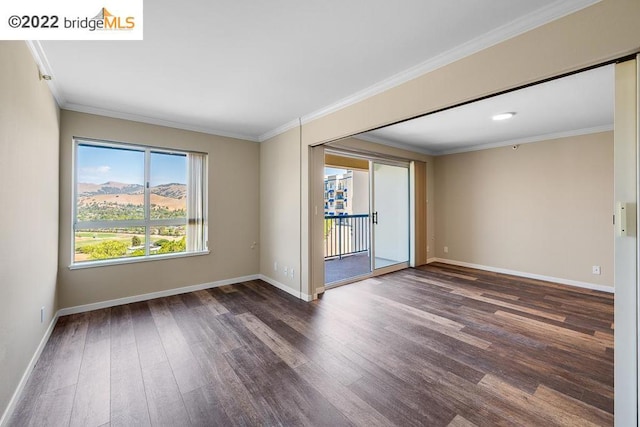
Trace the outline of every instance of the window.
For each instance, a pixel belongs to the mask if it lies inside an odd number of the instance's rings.
[[[73,266],[132,261],[207,252],[207,184],[207,154],[77,139],[74,142],[75,168],[74,172],[73,241]]]

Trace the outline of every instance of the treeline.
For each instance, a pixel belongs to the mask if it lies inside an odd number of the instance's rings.
[[[135,235],[132,239],[131,245],[126,242],[114,240],[103,241],[98,243],[84,246],[77,249],[77,252],[89,255],[90,260],[98,260],[127,257],[145,256],[145,252],[144,248],[137,248],[128,254],[129,247],[135,247],[141,245],[141,239]],[[153,243],[151,247],[160,249],[152,251],[153,254],[158,254],[182,252],[186,251],[186,237],[183,236],[180,240],[175,240],[161,239]]]
[[[77,212],[77,217],[78,221],[98,221],[119,220],[144,219],[144,206],[133,204],[121,204],[109,202],[94,202],[86,205],[79,206]],[[151,207],[151,218],[158,219],[186,218],[186,209],[171,210],[165,207],[153,204]]]

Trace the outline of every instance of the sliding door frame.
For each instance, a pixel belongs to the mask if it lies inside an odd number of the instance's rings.
[[[414,265],[411,256],[415,251],[413,247],[409,248],[410,261],[392,265],[375,270],[371,268],[369,273],[329,284],[324,284],[324,254],[322,244],[324,240],[322,233],[322,222],[320,218],[324,219],[323,198],[319,193],[322,189],[319,181],[311,179],[312,187],[313,187],[311,201],[310,211],[313,218],[311,222],[312,226],[312,282],[314,286],[316,296],[328,289],[352,283],[369,278],[388,273],[401,270]],[[415,215],[416,211],[412,208],[415,204],[414,200],[416,196],[413,172],[415,171],[414,160],[401,158],[374,153],[365,153],[337,147],[329,147],[324,144],[312,147],[310,165],[314,176],[318,175],[319,162],[318,158],[322,152],[322,167],[324,167],[324,154],[333,154],[370,161],[370,166],[374,161],[387,164],[408,166],[409,180],[409,234],[409,244],[413,245],[416,240],[411,234],[413,230],[411,225],[416,223]],[[373,243],[372,228],[370,226],[370,248]],[[372,177],[371,166],[369,170],[371,181]],[[372,189],[370,184],[370,205]],[[419,188],[426,191],[426,182],[425,186]],[[317,192],[317,195],[313,195],[313,191]],[[371,255],[373,263],[373,249]]]
[[[412,229],[411,224],[415,222],[415,215],[412,215],[412,209],[411,208],[414,204],[411,192],[411,176],[412,170],[411,166],[413,162],[387,159],[371,159],[369,162],[369,199],[370,203],[369,212],[371,217],[370,226],[370,237],[371,271],[380,274],[384,274],[406,268],[412,265],[411,258],[411,235]],[[407,225],[407,260],[392,264],[387,266],[376,268],[376,232],[377,218],[376,199],[375,166],[376,164],[405,168],[407,173],[407,208],[408,212]],[[375,223],[374,222],[374,213],[376,214]]]
[[[614,305],[614,397],[615,425],[638,425],[638,384],[640,380],[638,369],[638,312],[640,304],[638,292],[638,256],[639,250],[637,232],[622,233],[614,230],[614,284],[615,288]],[[614,202],[636,206],[639,199],[638,170],[638,113],[638,61],[633,59],[616,64],[615,71],[614,165]],[[637,229],[638,219],[636,213],[628,209],[627,215],[627,226],[632,219]],[[624,220],[612,205],[615,214],[614,221]]]

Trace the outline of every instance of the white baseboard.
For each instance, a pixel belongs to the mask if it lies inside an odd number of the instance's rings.
[[[155,292],[116,299],[83,305],[60,309],[58,312],[60,316],[74,314],[122,305],[136,302],[145,301],[157,298],[176,295],[206,289],[244,282],[259,279],[259,275],[256,274],[217,281],[201,284],[171,289]]]
[[[127,297],[83,305],[65,308],[59,310],[56,316],[62,316],[80,313],[132,303],[181,294],[206,289],[260,279],[279,289],[284,291],[298,298],[308,302],[314,300],[313,296],[300,292],[269,277],[261,274],[255,274],[212,282],[150,293]]]
[[[260,279],[259,275],[255,274],[196,285],[172,289],[139,295],[105,301],[60,309],[55,314],[47,330],[35,352],[0,420],[0,427],[4,427],[8,422],[12,415],[16,405],[20,398],[26,384],[60,316],[80,313],[136,302],[144,301],[162,297],[169,296],[238,283]]]
[[[265,275],[261,274],[258,278],[281,290],[288,293],[293,296],[307,302],[314,300],[313,296],[303,293],[284,284],[276,280]]]
[[[504,274],[539,280],[551,282],[582,288],[610,293],[614,293],[614,287],[603,285],[584,282],[568,279],[559,278],[555,277],[500,268],[470,263],[459,261],[440,258],[432,258],[433,261],[427,261],[430,262],[437,262],[476,269]]]
[[[0,427],[6,426],[13,413],[16,405],[20,398],[26,384],[41,354],[47,343],[59,317],[62,316],[80,313],[137,302],[145,301],[157,298],[176,295],[206,289],[239,283],[247,281],[261,279],[270,284],[296,297],[308,302],[313,300],[312,296],[297,291],[264,275],[255,274],[212,282],[132,296],[77,306],[69,307],[58,310],[54,316],[48,328],[40,342],[11,399],[0,420]]]
[[[0,426],[4,426],[8,425],[9,420],[11,417],[34,368],[38,361],[40,356],[46,345],[58,320],[59,315],[57,312],[53,317],[49,325],[26,369],[3,414],[0,420]]]
[[[434,257],[430,258],[427,259],[427,264],[434,263],[432,262],[437,262],[438,258]]]

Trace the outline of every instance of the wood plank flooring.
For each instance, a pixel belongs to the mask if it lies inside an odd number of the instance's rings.
[[[16,408],[9,425],[95,426],[196,425],[422,426],[613,425],[613,295],[441,264],[433,264],[416,269],[409,269],[327,291],[318,301],[306,304],[258,280],[60,318]]]

